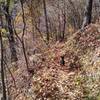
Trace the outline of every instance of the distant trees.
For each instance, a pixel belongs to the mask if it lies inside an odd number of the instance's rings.
[[[85,16],[83,22],[82,29],[86,26],[91,23],[92,15],[92,10],[93,0],[88,0],[86,1],[87,3],[85,10]]]
[[[80,28],[85,26],[85,24],[91,22],[87,19],[89,18],[90,20],[91,18],[90,19],[92,11],[91,5],[93,5],[93,17],[94,19],[92,20],[96,20],[96,14],[95,9],[93,3],[92,4],[93,0],[92,1],[90,0],[50,0],[52,1],[46,0],[36,0],[38,1],[32,0],[26,0],[28,5],[29,2],[30,12],[31,12],[33,27],[32,25],[33,32],[31,33],[36,33],[36,31],[38,31],[37,33],[42,33],[46,32],[46,38],[47,42],[49,39],[53,39],[54,41],[54,39],[58,41],[62,41],[62,40],[67,38],[67,35],[71,35],[69,34],[75,32],[75,30],[81,29]],[[37,10],[41,13],[39,17],[37,17],[35,16],[36,10],[36,6],[37,4],[39,8],[40,7],[40,8]],[[36,26],[37,23],[38,25],[38,22],[36,18],[40,18],[40,26]],[[85,10],[84,9],[84,6],[86,6],[86,10]],[[84,10],[85,11],[85,16],[84,18],[84,12]],[[43,7],[41,7],[40,6],[43,4]],[[45,36],[43,33],[43,37],[45,37]],[[99,0],[94,1],[97,2]],[[85,21],[88,20],[89,22]],[[45,24],[45,28],[44,25],[44,23]],[[87,1],[87,6],[86,4]],[[43,26],[41,26],[42,24]],[[87,16],[89,17],[86,17]],[[84,19],[84,22],[83,20]],[[46,29],[46,31],[45,30]]]

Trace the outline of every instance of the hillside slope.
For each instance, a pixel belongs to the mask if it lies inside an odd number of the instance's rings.
[[[11,94],[12,100],[100,100],[100,23],[95,23],[97,24],[92,24],[88,26],[83,30],[80,30],[72,35],[67,42],[58,43],[60,42],[58,42],[51,46],[51,45],[47,48],[43,49],[45,50],[39,54],[31,55],[31,59],[30,63],[33,63],[35,58],[35,64],[30,65],[35,70],[33,76],[29,76],[24,66],[25,66],[24,62],[20,60],[20,64],[22,62],[20,65],[19,69],[15,71],[13,71],[13,74],[16,80],[16,89],[12,81],[11,77],[9,77],[9,86]],[[65,64],[64,66],[60,64],[61,58],[61,56],[64,56]]]

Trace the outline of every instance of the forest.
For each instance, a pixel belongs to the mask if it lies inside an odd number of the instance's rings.
[[[100,100],[100,0],[0,0],[0,100]]]

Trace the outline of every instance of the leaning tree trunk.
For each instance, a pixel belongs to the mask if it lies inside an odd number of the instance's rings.
[[[85,10],[85,16],[83,22],[82,29],[86,26],[90,24],[91,23],[92,15],[92,10],[93,0],[87,0],[87,4]]]
[[[7,4],[5,8],[5,13],[6,11],[5,18],[6,16],[7,26],[9,31],[9,35],[8,36],[9,42],[11,53],[11,61],[13,62],[18,60],[16,52],[15,43],[14,34],[12,24],[11,17],[9,13],[9,0],[8,0]]]

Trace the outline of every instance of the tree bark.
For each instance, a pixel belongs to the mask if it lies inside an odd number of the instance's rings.
[[[26,27],[25,16],[23,4],[24,3],[23,0],[20,0],[22,11],[23,24],[24,24],[23,30],[22,39],[20,39],[21,41],[23,51],[26,64],[27,68],[27,71],[29,71],[29,65],[26,52],[25,48],[24,39],[25,31]]]
[[[1,34],[1,30],[0,32],[0,39],[1,51],[1,77],[2,83],[3,95],[3,100],[7,100],[6,91],[5,81],[4,78],[5,78],[4,73],[4,66],[3,62],[4,64],[3,57],[4,57],[3,54],[3,43]]]
[[[62,42],[64,40],[65,36],[66,24],[66,17],[65,4],[65,0],[63,0],[64,5],[62,6],[64,6],[63,9],[63,25],[62,38]]]
[[[11,54],[11,62],[17,61],[18,60],[16,52],[15,43],[14,34],[12,24],[11,17],[9,13],[9,0],[7,2],[7,4],[5,8],[5,15],[7,23],[7,26],[9,31],[9,35],[8,36],[10,48]]]
[[[82,29],[86,26],[90,24],[92,19],[92,10],[93,0],[87,0],[87,4],[85,10],[85,16],[83,22]]]
[[[43,0],[44,13],[45,17],[46,30],[47,37],[47,41],[49,41],[49,33],[48,22],[47,15],[46,2],[47,1]]]

